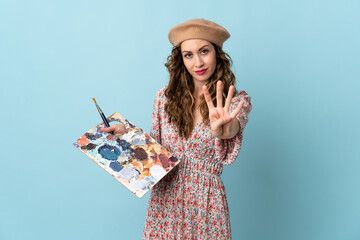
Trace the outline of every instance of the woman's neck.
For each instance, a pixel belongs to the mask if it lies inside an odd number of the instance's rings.
[[[195,89],[193,95],[194,93],[194,97],[195,99],[199,99],[203,93],[202,87],[208,83],[208,81],[195,81],[194,79],[194,85]]]

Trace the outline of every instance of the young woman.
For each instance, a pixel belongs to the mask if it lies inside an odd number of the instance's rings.
[[[152,128],[149,134],[182,162],[153,187],[148,206],[143,236],[144,239],[231,239],[231,229],[229,213],[225,189],[220,177],[224,165],[228,165],[234,162],[239,152],[242,143],[243,133],[251,109],[250,96],[244,91],[237,92],[234,87],[235,77],[230,69],[231,61],[230,56],[222,51],[223,42],[231,36],[226,29],[215,23],[204,19],[192,19],[171,29],[169,33],[169,41],[174,46],[166,64],[170,77],[169,84],[158,91],[154,103]],[[107,132],[114,131],[115,134],[122,134],[125,130],[121,124],[102,129]]]

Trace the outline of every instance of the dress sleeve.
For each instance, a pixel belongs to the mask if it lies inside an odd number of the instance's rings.
[[[240,123],[240,129],[238,133],[233,138],[229,139],[221,139],[215,138],[215,150],[216,158],[220,161],[225,165],[229,165],[233,163],[238,155],[242,144],[243,132],[248,121],[248,115],[252,108],[251,101],[251,97],[244,91],[240,91],[237,95],[233,97],[230,105],[229,112],[233,112],[240,102],[242,100],[244,100],[244,104],[240,112],[236,116]]]
[[[152,124],[151,128],[150,133],[149,135],[154,138],[157,142],[161,144],[161,118],[160,114],[161,110],[161,104],[162,90],[164,89],[160,89],[156,94],[156,95],[153,106],[152,119]]]

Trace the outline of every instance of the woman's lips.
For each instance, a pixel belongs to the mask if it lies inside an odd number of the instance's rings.
[[[206,74],[204,73],[208,70],[207,69],[203,69],[199,71],[194,71],[198,74],[201,75]]]

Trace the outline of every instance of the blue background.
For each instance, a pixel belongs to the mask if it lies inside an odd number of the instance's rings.
[[[0,0],[0,101],[1,107],[0,240],[31,239],[141,239],[149,193],[140,200],[78,150],[72,144],[78,137],[101,121],[91,98],[95,98],[107,116],[117,111],[149,133],[151,123],[152,106],[156,91],[167,84],[168,76],[164,63],[171,50],[167,35],[170,28],[191,18],[204,18],[212,20],[227,28],[232,36],[223,46],[233,59],[233,69],[237,78],[237,89],[246,90],[252,98],[253,107],[244,135],[243,147],[235,163],[225,168],[222,178],[224,182],[229,202],[233,239],[260,240],[360,240],[360,181],[359,130],[360,2],[355,0],[333,1],[315,0],[195,1],[54,1],[48,0],[18,1]]]

